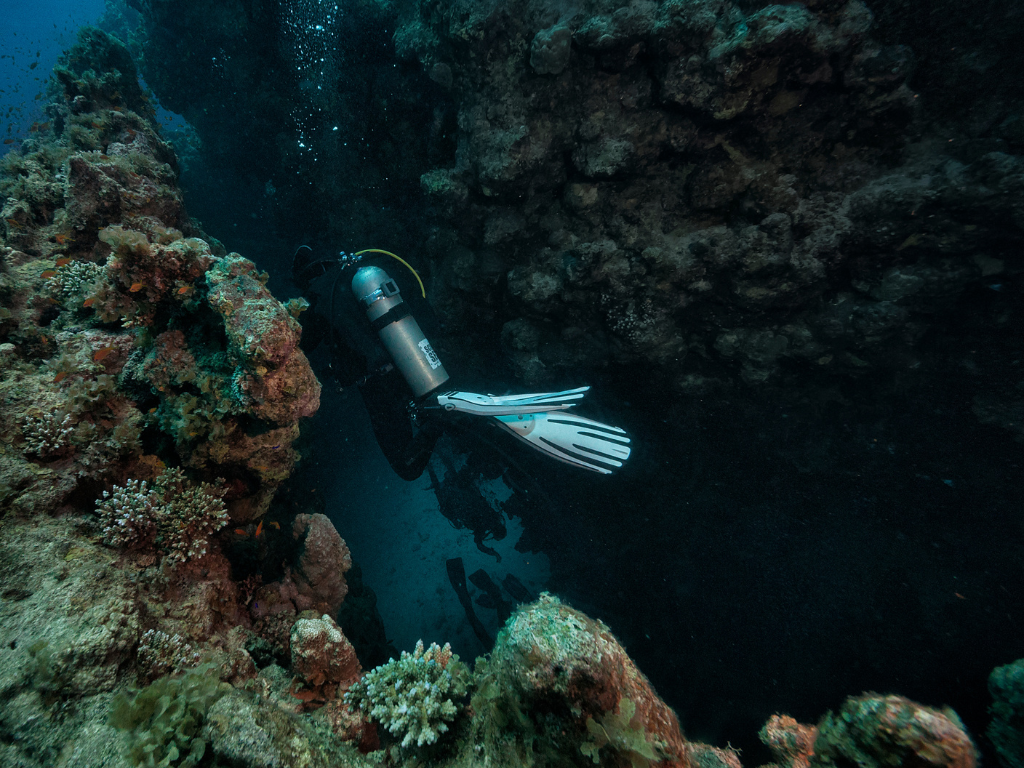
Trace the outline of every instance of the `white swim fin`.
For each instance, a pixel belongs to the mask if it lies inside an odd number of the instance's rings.
[[[572,465],[604,474],[608,474],[621,467],[631,454],[631,441],[625,430],[572,414],[555,411],[547,412],[495,416],[495,421],[503,428],[536,449],[556,459]]]
[[[455,391],[446,392],[437,396],[437,401],[444,410],[464,412],[475,415],[496,416],[545,412],[565,409],[575,406],[588,390],[589,386],[559,392],[497,396]]]

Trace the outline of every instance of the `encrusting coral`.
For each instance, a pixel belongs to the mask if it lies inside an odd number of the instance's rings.
[[[771,751],[777,765],[783,768],[808,768],[814,753],[814,744],[818,735],[817,727],[803,725],[788,715],[774,714],[758,733],[759,738]]]
[[[924,764],[946,768],[974,768],[978,758],[977,751],[955,712],[947,708],[942,711],[921,705],[901,696],[869,694],[848,698],[838,714],[828,713],[819,724],[812,765],[827,768],[852,764],[872,768],[898,764],[903,765]]]
[[[308,687],[310,698],[333,699],[339,687],[346,688],[360,678],[361,669],[355,651],[336,622],[329,616],[325,614],[318,618],[301,618],[292,625],[290,636],[291,668]]]
[[[1024,764],[1024,659],[1020,659],[1012,663],[998,667],[989,675],[988,688],[993,700],[991,710],[993,717],[986,734],[998,753],[1001,763],[1008,768],[1021,768]]]

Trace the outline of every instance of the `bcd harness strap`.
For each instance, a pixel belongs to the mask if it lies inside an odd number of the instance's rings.
[[[408,305],[404,302],[397,305],[387,312],[371,322],[371,326],[374,331],[378,333],[386,326],[403,318],[411,314]]]

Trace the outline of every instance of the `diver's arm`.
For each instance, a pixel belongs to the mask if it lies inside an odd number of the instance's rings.
[[[315,310],[315,304],[311,304],[309,308],[299,316],[299,321],[302,328],[302,332],[299,345],[303,352],[308,356],[319,346],[327,335],[329,324],[326,318]]]

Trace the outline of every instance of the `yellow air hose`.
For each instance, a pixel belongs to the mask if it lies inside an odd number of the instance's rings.
[[[410,264],[400,257],[388,251],[374,248],[358,251],[353,255],[358,256],[367,253],[380,253],[394,258],[410,270],[415,277],[420,287],[423,298],[426,298],[425,287],[420,277],[415,269]]]

